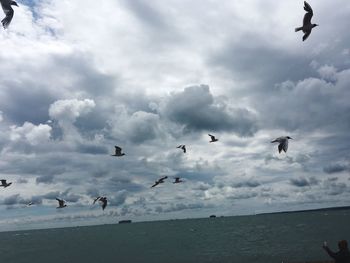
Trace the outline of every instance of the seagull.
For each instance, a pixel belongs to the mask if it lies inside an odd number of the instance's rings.
[[[180,145],[176,148],[178,148],[182,149],[185,154],[186,152],[186,146],[184,145]]]
[[[99,197],[101,196],[97,197],[98,198],[94,199],[93,203],[94,205],[96,201],[100,201],[102,204],[102,209],[104,210],[106,208],[107,204],[107,198],[105,197]]]
[[[8,27],[11,22],[12,18],[13,18],[14,12],[13,7],[12,9],[11,5],[14,5],[18,7],[18,5],[15,1],[7,0],[0,0],[1,5],[4,13],[5,13],[5,17],[1,22],[5,30]]]
[[[213,142],[219,141],[217,140],[219,139],[215,138],[216,137],[210,134],[207,134],[211,137],[211,141],[209,141],[210,143]]]
[[[175,182],[174,180],[173,184],[184,182],[179,178],[181,177],[175,177]]]
[[[30,202],[25,206],[29,207],[33,205],[33,202]]]
[[[59,206],[55,208],[63,208],[67,206],[65,203],[67,202],[61,199],[57,198],[56,197],[57,202],[58,200]]]
[[[11,185],[13,183],[11,182],[7,183],[7,180],[6,179],[2,179],[0,180],[1,184],[0,186],[5,188]]]
[[[285,152],[287,152],[288,146],[288,140],[293,138],[286,136],[281,136],[283,137],[279,137],[272,141],[270,142],[273,143],[277,142],[279,143],[278,148],[279,153],[281,153],[282,149]]]
[[[303,26],[301,27],[295,28],[295,32],[302,30],[304,32],[303,41],[304,41],[308,38],[311,33],[311,32],[314,27],[318,26],[318,24],[311,24],[311,20],[313,16],[313,11],[310,5],[305,1],[304,2],[304,10],[306,11],[306,15],[305,13],[303,21]]]
[[[151,186],[151,188],[152,188],[158,185],[159,184],[164,183],[164,180],[168,178],[168,176],[164,176],[166,177],[163,177],[159,179],[156,181],[155,181],[154,185]]]
[[[115,154],[114,154],[110,156],[115,156],[120,157],[126,154],[124,153],[122,153],[122,148],[118,147],[120,146],[115,146]]]

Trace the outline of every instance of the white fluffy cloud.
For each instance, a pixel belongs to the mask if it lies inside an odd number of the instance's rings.
[[[56,120],[61,121],[75,122],[76,119],[80,116],[90,112],[95,106],[95,102],[93,100],[89,99],[80,100],[76,99],[69,99],[67,100],[59,100],[50,105],[49,112],[50,117]]]
[[[46,142],[50,140],[51,132],[52,128],[49,125],[45,124],[34,125],[34,124],[28,122],[24,122],[23,126],[10,126],[11,130],[10,139],[13,141],[23,140],[23,139],[30,143],[30,144],[35,145]]]

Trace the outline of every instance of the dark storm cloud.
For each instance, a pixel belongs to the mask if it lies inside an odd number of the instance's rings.
[[[226,103],[218,103],[210,92],[209,87],[205,85],[195,86],[185,88],[183,92],[173,94],[165,106],[163,113],[166,116],[172,121],[176,122],[185,126],[185,131],[228,131],[237,133],[240,136],[253,136],[256,131],[258,130],[256,116],[248,110],[243,108],[230,108]]]
[[[290,179],[290,184],[297,187],[301,187],[317,185],[321,182],[320,181],[314,177],[307,178],[305,177],[302,177],[298,178],[294,178]]]
[[[54,176],[52,175],[42,175],[44,176],[40,176],[36,178],[36,183],[39,184],[39,183],[50,184],[53,182]]]
[[[265,92],[267,89],[271,89],[275,83],[281,82],[287,80],[297,80],[301,78],[305,78],[311,75],[316,75],[308,66],[310,62],[308,57],[298,56],[286,50],[271,46],[268,42],[258,35],[247,34],[243,36],[244,40],[238,44],[227,43],[227,46],[212,55],[208,61],[208,64],[222,67],[232,74],[235,78],[243,80],[248,79],[254,76],[254,79],[260,83],[259,88],[254,90],[253,92]],[[248,92],[252,92],[250,88]]]
[[[92,154],[108,154],[109,151],[107,147],[106,146],[90,144],[88,143],[83,143],[85,144],[81,144],[77,145],[77,150],[79,153]]]
[[[257,181],[252,179],[253,180],[241,181],[243,182],[234,183],[232,186],[235,188],[244,188],[242,187],[251,188],[255,188],[261,185],[261,183]]]
[[[349,165],[345,164],[341,164],[337,163],[339,164],[331,164],[323,168],[323,171],[328,174],[340,173],[341,172],[345,171],[349,171],[350,169]]]

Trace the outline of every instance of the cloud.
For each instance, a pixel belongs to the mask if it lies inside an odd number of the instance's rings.
[[[10,127],[11,131],[10,138],[13,141],[25,140],[29,143],[33,145],[35,145],[47,142],[50,140],[52,128],[49,125],[45,124],[34,125],[34,124],[28,122],[24,122],[23,126],[17,127],[19,126],[12,126]]]
[[[59,100],[50,105],[49,112],[50,117],[56,120],[66,122],[75,122],[76,119],[80,116],[88,113],[95,107],[95,103],[93,100],[89,99],[80,100],[76,99],[70,99],[68,100]]]
[[[176,93],[172,94],[162,110],[163,114],[172,121],[184,125],[186,131],[221,131],[234,132],[240,136],[253,136],[258,129],[255,115],[246,108],[231,107],[224,102],[214,98],[210,91],[209,86],[205,85],[200,86],[194,86],[185,88],[183,92]]]
[[[297,187],[301,187],[317,185],[321,182],[320,181],[314,177],[307,178],[305,177],[302,177],[298,178],[294,178],[290,179],[290,184]]]
[[[335,163],[336,164],[331,164],[323,168],[323,171],[328,174],[340,173],[341,172],[345,171],[349,171],[350,169],[349,165],[345,164]]]

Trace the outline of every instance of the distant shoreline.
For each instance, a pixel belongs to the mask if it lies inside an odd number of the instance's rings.
[[[350,206],[342,206],[338,207],[334,207],[320,208],[314,209],[296,210],[288,211],[270,212],[256,214],[259,215],[277,214],[297,213],[304,212],[314,212],[321,211],[319,212],[325,211],[323,212],[329,211],[346,210],[350,210]]]

